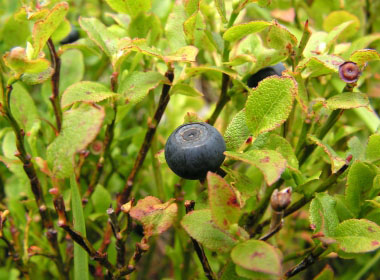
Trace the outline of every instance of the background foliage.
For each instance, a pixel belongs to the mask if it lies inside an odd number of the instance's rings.
[[[379,118],[376,113],[380,111],[380,56],[378,52],[380,41],[380,1],[296,0],[214,0],[131,0],[14,1],[0,0],[1,95],[0,100],[0,279],[135,279],[333,279],[379,279],[380,243],[380,151]],[[170,133],[182,123],[208,120],[223,134],[227,144],[226,159],[222,166],[225,178],[211,172],[202,182],[180,179],[167,167],[162,150]],[[246,87],[246,80],[259,69],[283,62],[286,70],[281,77],[269,76],[253,89]],[[361,71],[358,82],[346,83],[339,77],[339,66],[346,61],[354,61]],[[279,210],[270,205],[272,191],[292,187],[291,204]],[[78,30],[80,38],[71,44],[59,43],[73,30]]]

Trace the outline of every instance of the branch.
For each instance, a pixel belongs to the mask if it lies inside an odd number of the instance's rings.
[[[285,210],[284,214],[284,218],[288,216],[297,211],[313,199],[315,194],[317,193],[326,191],[329,188],[336,183],[337,179],[342,175],[349,166],[352,156],[348,156],[345,165],[342,166],[336,173],[332,174],[324,181],[320,184],[312,195],[307,196],[305,195]],[[270,219],[268,219],[263,222],[257,226],[256,231],[259,232],[263,229],[262,228],[270,224]]]
[[[117,218],[117,216],[113,208],[111,207],[107,209],[107,213],[109,217],[109,222],[111,225],[112,231],[116,239],[117,260],[117,267],[123,267],[125,263],[125,248],[124,241],[121,234],[120,229],[119,222]]]
[[[62,125],[62,112],[60,104],[59,88],[60,76],[61,61],[59,57],[56,52],[55,47],[53,43],[51,38],[49,38],[47,42],[47,46],[48,46],[51,58],[52,65],[54,70],[54,72],[51,79],[52,89],[52,94],[49,98],[51,102],[53,107],[57,125],[57,129],[59,133],[60,132]]]
[[[82,198],[82,203],[86,203],[93,192],[94,192],[95,188],[99,181],[103,171],[104,167],[105,160],[110,156],[110,147],[114,137],[114,129],[116,120],[117,110],[117,106],[114,100],[112,102],[112,107],[114,111],[114,115],[113,119],[111,123],[107,125],[105,135],[103,142],[103,150],[96,165],[96,168],[91,178],[91,180],[87,190]],[[111,76],[111,88],[112,92],[117,92],[117,85],[118,73],[114,72]]]
[[[254,235],[257,226],[264,214],[270,202],[270,199],[272,194],[274,190],[279,188],[282,184],[284,182],[283,179],[281,179],[271,186],[267,186],[265,192],[264,196],[260,201],[256,209],[250,213],[247,217],[243,218],[245,219],[245,225],[247,230],[250,235]]]
[[[149,248],[148,241],[144,236],[140,242],[135,244],[135,251],[129,262],[129,264],[117,270],[113,275],[115,279],[122,279],[122,277],[127,275],[131,273],[136,270],[136,265],[141,258],[143,253],[147,252]]]
[[[122,192],[118,195],[117,200],[117,207],[116,212],[119,213],[121,205],[127,202],[132,191],[135,179],[144,161],[151,144],[156,131],[165,110],[170,99],[169,93],[171,86],[171,84],[164,84],[162,90],[159,102],[152,121],[148,125],[148,129],[145,135],[144,141],[139,151],[138,155],[136,159],[133,167],[127,179],[126,183]],[[167,70],[165,75],[172,84],[174,76],[173,70],[171,68]]]
[[[344,109],[337,109],[332,111],[327,120],[321,128],[318,133],[317,136],[318,139],[323,140],[323,139],[330,130],[339,119],[344,112]],[[299,165],[301,166],[308,158],[313,152],[316,149],[317,145],[313,144],[311,145],[307,145],[302,152],[299,161]],[[347,83],[345,87],[342,92],[352,92],[354,87],[356,86],[356,81],[351,83]],[[301,146],[300,151],[302,150],[304,142]],[[341,65],[339,70],[341,75]],[[360,71],[356,74],[360,75]]]
[[[230,99],[230,98],[227,93],[227,91],[230,81],[230,76],[224,73],[222,75],[222,81],[221,94],[217,103],[214,111],[211,116],[207,121],[209,124],[213,125],[221,112]]]
[[[217,279],[212,270],[210,266],[207,258],[205,254],[202,246],[194,239],[190,236],[191,239],[194,246],[194,248],[201,263],[206,276],[209,280],[213,280]],[[193,201],[185,201],[186,214],[194,210],[195,202]]]
[[[110,273],[113,273],[115,271],[115,267],[108,261],[107,253],[102,253],[96,250],[88,240],[87,238],[81,235],[81,233],[73,229],[72,225],[67,221],[65,207],[63,198],[58,189],[56,188],[49,191],[53,196],[53,202],[59,218],[58,225],[62,228],[69,234],[73,241],[80,245],[89,255],[93,259],[109,270]]]
[[[320,246],[318,246],[303,260],[300,263],[293,267],[285,273],[285,279],[287,279],[294,276],[295,275],[304,270],[313,264],[317,261],[318,261],[320,255],[324,253],[326,249]]]
[[[47,230],[46,235],[49,242],[57,257],[56,262],[57,267],[62,276],[64,276],[64,266],[57,239],[57,232],[54,228],[52,219],[45,202],[40,182],[37,176],[36,171],[31,160],[31,156],[26,151],[24,141],[25,132],[20,127],[12,114],[10,104],[11,93],[13,89],[12,84],[18,80],[12,80],[7,86],[3,97],[4,103],[2,106],[2,112],[10,124],[16,136],[16,142],[17,152],[15,155],[20,159],[23,164],[23,168],[29,180],[31,187],[39,212],[44,228]]]

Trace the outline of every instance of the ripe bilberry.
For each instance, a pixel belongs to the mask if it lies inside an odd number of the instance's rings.
[[[225,157],[223,153],[226,149],[226,145],[222,136],[214,127],[206,123],[200,122],[198,123],[190,123],[179,126],[169,137],[165,146],[165,158],[171,170],[179,176],[186,179],[204,179],[206,176],[208,171],[216,172],[224,160]]]
[[[278,63],[278,64],[264,68],[260,70],[254,74],[249,77],[247,81],[247,85],[251,88],[257,87],[258,83],[262,80],[270,76],[277,75],[277,76],[281,76],[283,71],[286,69],[282,63]]]

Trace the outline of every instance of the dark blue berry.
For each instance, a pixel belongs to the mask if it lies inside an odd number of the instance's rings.
[[[62,40],[61,39],[60,44],[69,44],[74,42],[78,40],[80,36],[80,35],[76,27],[75,26],[71,26],[71,30],[69,34]]]
[[[226,148],[225,142],[221,134],[212,126],[206,123],[201,122],[197,123],[190,123],[179,126],[169,137],[165,146],[165,158],[171,170],[179,176],[186,179],[204,179],[206,176],[208,171],[216,172],[225,159],[224,152]]]
[[[282,63],[278,63],[278,64],[264,68],[260,70],[256,73],[250,76],[247,81],[247,85],[252,88],[257,87],[258,83],[262,80],[270,76],[277,75],[277,76],[281,76],[283,71],[286,69]]]

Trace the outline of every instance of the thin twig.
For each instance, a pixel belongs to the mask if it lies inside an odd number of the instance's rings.
[[[12,114],[10,104],[11,93],[13,89],[12,84],[17,81],[13,79],[7,86],[3,97],[4,103],[2,106],[2,110],[6,118],[10,124],[16,136],[16,143],[17,151],[16,156],[20,159],[23,164],[23,168],[29,180],[31,187],[39,212],[44,228],[47,230],[46,235],[49,242],[57,257],[55,262],[60,273],[62,273],[62,277],[65,277],[63,260],[59,249],[57,237],[57,232],[54,228],[52,219],[45,202],[40,182],[35,169],[31,160],[31,156],[27,153],[24,144],[24,140],[25,132],[20,127]]]
[[[117,270],[113,275],[115,279],[121,279],[122,277],[127,275],[131,273],[136,270],[136,265],[142,257],[143,253],[147,252],[149,248],[148,241],[145,236],[144,236],[140,242],[135,244],[135,251],[128,264],[128,265],[125,266]]]
[[[221,112],[230,99],[230,98],[227,93],[227,91],[230,81],[230,76],[224,73],[222,75],[222,81],[221,94],[217,103],[214,111],[211,116],[207,121],[209,124],[213,125]]]
[[[244,217],[245,222],[244,223],[248,232],[251,236],[255,234],[256,230],[256,227],[260,221],[264,214],[269,204],[271,196],[274,190],[279,188],[282,184],[284,182],[281,178],[280,180],[271,186],[267,186],[265,192],[264,196],[260,201],[258,205],[255,210],[246,217]]]
[[[284,218],[288,216],[297,211],[313,199],[315,194],[318,193],[326,191],[329,188],[335,184],[337,180],[345,171],[349,166],[349,164],[353,156],[349,156],[346,160],[346,164],[341,167],[336,173],[332,174],[318,186],[313,194],[308,196],[305,195],[285,210],[284,214]],[[256,231],[257,232],[261,232],[262,228],[270,224],[270,219],[267,219],[257,226]]]
[[[59,57],[56,52],[54,44],[51,38],[49,38],[47,42],[47,45],[49,49],[52,63],[52,66],[54,70],[54,72],[51,79],[52,89],[52,94],[50,98],[53,107],[57,125],[57,129],[59,133],[60,132],[62,125],[62,112],[60,102],[59,89],[60,75],[61,61]]]
[[[122,192],[118,195],[117,200],[117,208],[116,212],[119,213],[121,205],[127,202],[132,191],[135,179],[144,161],[151,144],[156,131],[165,110],[170,99],[169,93],[174,76],[173,69],[169,68],[165,75],[171,83],[169,84],[164,84],[162,90],[159,102],[152,121],[148,125],[148,129],[145,135],[144,141],[139,151],[138,155],[136,159],[133,167],[127,179],[126,183]]]
[[[327,250],[321,246],[317,246],[304,260],[303,259],[300,263],[293,267],[285,273],[285,279],[287,279],[294,276],[295,275],[304,270],[313,264],[317,261],[318,261],[320,255],[321,255]]]
[[[104,166],[106,160],[110,155],[110,149],[114,136],[114,131],[116,119],[117,111],[117,104],[113,99],[112,103],[112,107],[114,111],[114,115],[111,123],[107,125],[103,142],[103,149],[97,163],[89,185],[86,192],[83,196],[82,201],[85,204],[88,200],[88,199],[92,194],[94,192],[95,188],[99,181],[103,172]],[[114,72],[111,76],[111,92],[117,92],[117,87],[118,73]]]
[[[124,241],[121,234],[120,229],[119,222],[116,214],[113,208],[111,207],[107,209],[107,213],[109,217],[109,222],[111,225],[112,231],[116,240],[117,261],[117,267],[123,267],[125,264],[125,248]]]
[[[73,229],[72,225],[67,221],[67,218],[63,198],[58,189],[54,189],[49,192],[53,195],[53,200],[55,208],[57,212],[59,221],[58,220],[58,225],[62,228],[69,234],[73,241],[80,245],[89,255],[93,259],[98,262],[112,273],[115,271],[115,267],[108,261],[107,253],[103,253],[95,250],[95,249],[85,236],[84,238],[80,232]]]
[[[196,240],[191,237],[190,237],[194,246],[194,248],[201,263],[206,276],[209,280],[213,280],[217,279],[210,266],[207,258],[204,252],[203,248]],[[193,201],[185,201],[186,214],[194,210],[195,202]]]

